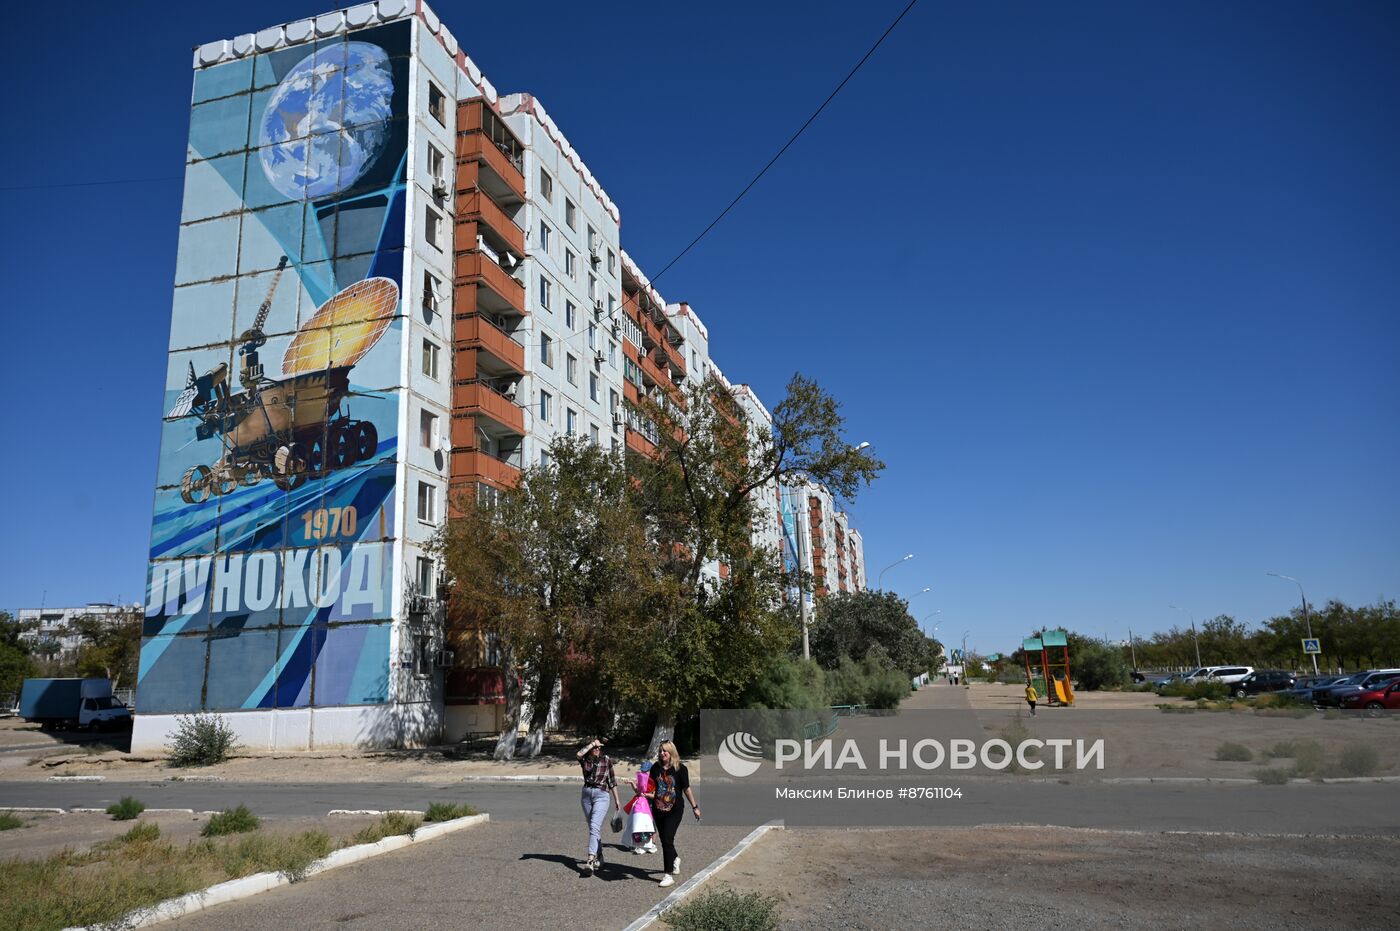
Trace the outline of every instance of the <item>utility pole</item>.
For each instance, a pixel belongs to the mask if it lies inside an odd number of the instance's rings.
[[[1138,666],[1135,655],[1135,643],[1131,629],[1129,628],[1130,651],[1133,670],[1137,672]]]
[[[1191,623],[1191,629],[1196,657],[1196,663],[1197,667],[1202,666],[1198,637],[1194,621],[1194,614],[1184,609],[1174,605],[1168,605],[1169,608],[1187,613]]]

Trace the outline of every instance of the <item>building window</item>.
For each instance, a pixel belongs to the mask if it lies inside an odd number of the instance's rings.
[[[545,221],[541,220],[539,229],[540,249],[542,253],[549,254],[551,250],[551,230]]]
[[[597,294],[597,278],[591,274],[588,277],[588,298],[591,300],[596,300]]]
[[[577,276],[577,265],[575,253],[571,250],[566,248],[564,252],[565,263],[564,261],[566,275],[572,280],[576,280]]]
[[[566,197],[565,200],[565,221],[567,226],[571,229],[576,230],[577,211],[576,204]]]
[[[547,333],[542,332],[539,346],[541,363],[552,368],[554,364],[553,338]]]
[[[610,340],[609,342],[608,357],[609,364],[615,367],[617,363],[616,362],[618,346],[617,342]]]
[[[571,384],[577,384],[577,358],[571,354],[566,354],[566,379]]]
[[[441,299],[441,281],[429,271],[424,270],[422,300],[428,322],[431,322],[431,313],[438,310]]]
[[[442,216],[432,208],[425,208],[425,222],[424,233],[427,243],[441,252],[441,230]]]
[[[566,408],[566,414],[565,431],[567,435],[572,435],[576,432],[577,412],[571,408]]]
[[[433,341],[424,338],[422,349],[422,374],[435,380],[438,378],[438,370],[439,348]]]
[[[427,679],[432,675],[433,663],[432,634],[419,632],[413,634],[414,652],[414,660],[413,669],[415,677]]]
[[[609,273],[615,276],[616,274],[616,256],[612,249],[607,249],[607,269]]]
[[[551,416],[551,407],[552,397],[549,392],[541,390],[539,393],[538,408],[538,416],[541,421],[546,423],[550,422]],[[543,459],[541,464],[547,464]]]
[[[595,424],[590,424],[590,439],[594,446],[601,445],[601,436],[599,427]]]
[[[550,309],[550,302],[552,287],[552,283],[542,274],[539,279],[539,301],[541,308],[547,311]]]
[[[420,441],[423,448],[434,449],[436,440],[438,416],[425,409],[420,412]]]
[[[616,313],[617,306],[616,297],[609,293],[607,300],[608,316],[611,317]]]
[[[542,166],[539,171],[539,181],[541,198],[545,201],[552,203],[553,187],[553,179]]]
[[[444,154],[434,146],[428,143],[427,148],[427,163],[429,182],[446,181]]]
[[[539,460],[541,468],[548,468],[551,464],[551,458],[549,452],[543,449],[540,452]]]
[[[609,388],[609,410],[611,414],[616,415],[619,407],[619,396],[616,389]]]
[[[427,595],[433,594],[434,584],[434,563],[431,558],[419,556],[416,561],[416,582],[420,593]]]
[[[589,391],[590,399],[594,402],[599,402],[599,380],[596,372],[589,372]]]
[[[597,328],[595,323],[589,321],[588,328],[588,345],[590,349],[597,350]]]
[[[428,108],[430,113],[441,125],[446,126],[446,99],[444,93],[433,82],[428,83]]]
[[[588,224],[587,231],[587,244],[590,251],[596,257],[599,250],[598,237],[596,232],[592,226]]]
[[[431,484],[424,482],[419,482],[417,496],[417,516],[420,521],[431,524],[436,522],[436,498],[435,489]]]
[[[611,449],[613,453],[619,453],[621,444],[619,440],[614,436],[611,440]]]
[[[572,332],[576,326],[576,307],[572,301],[566,300],[565,307],[565,324],[567,329]]]

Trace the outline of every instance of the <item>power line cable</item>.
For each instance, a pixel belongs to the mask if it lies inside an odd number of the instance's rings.
[[[653,284],[705,237],[740,201],[810,126],[875,52],[919,0],[911,0],[870,48],[821,104],[783,146],[725,208],[683,249],[655,275],[650,279]]]
[[[710,232],[757,183],[818,117],[873,55],[919,0],[911,0],[835,88],[778,151],[716,217],[683,249],[655,275],[648,279],[650,286],[655,287],[656,282]],[[558,340],[563,347],[585,331],[579,331]],[[622,307],[621,303],[607,316],[610,320]],[[531,341],[525,348],[530,349],[537,348],[537,343]]]

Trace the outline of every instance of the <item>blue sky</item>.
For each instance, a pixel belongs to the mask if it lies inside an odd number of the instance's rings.
[[[709,326],[720,366],[774,404],[795,369],[815,377],[842,400],[854,441],[870,440],[890,468],[849,510],[865,535],[871,576],[909,551],[917,557],[886,574],[887,587],[912,595],[917,617],[941,608],[939,635],[997,651],[1042,624],[1123,638],[1184,621],[1168,604],[1254,622],[1295,605],[1297,590],[1263,572],[1298,575],[1313,601],[1367,602],[1400,594],[1400,261],[1400,9],[1391,3],[943,4],[923,0],[821,118],[736,210],[658,284],[669,301],[689,300]],[[0,604],[8,608],[142,597],[181,185],[163,182],[1,191],[9,304],[1,415],[11,451],[0,466],[11,526],[3,545]],[[498,88],[537,95],[621,208],[625,248],[653,274],[696,234],[803,121],[904,5],[879,3],[616,5],[439,4],[435,7]],[[181,175],[194,44],[325,11],[327,2],[191,4],[162,19],[96,3],[55,31],[6,35],[6,55],[25,92],[10,96],[11,127],[27,127],[0,151],[4,187]]]

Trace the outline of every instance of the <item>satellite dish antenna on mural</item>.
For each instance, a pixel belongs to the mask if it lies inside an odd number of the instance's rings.
[[[371,278],[354,283],[331,298],[297,331],[282,360],[283,380],[267,378],[257,352],[267,341],[264,330],[278,283],[289,260],[283,256],[252,326],[240,336],[240,393],[229,393],[227,364],[220,364],[198,378],[191,364],[186,387],[167,416],[171,418],[198,417],[197,440],[220,436],[224,454],[212,464],[189,467],[181,479],[181,497],[187,504],[197,504],[270,477],[281,490],[293,490],[307,480],[372,458],[378,451],[378,434],[372,421],[352,419],[343,402],[350,392],[349,372],[379,340],[398,308],[399,288],[390,278]]]

